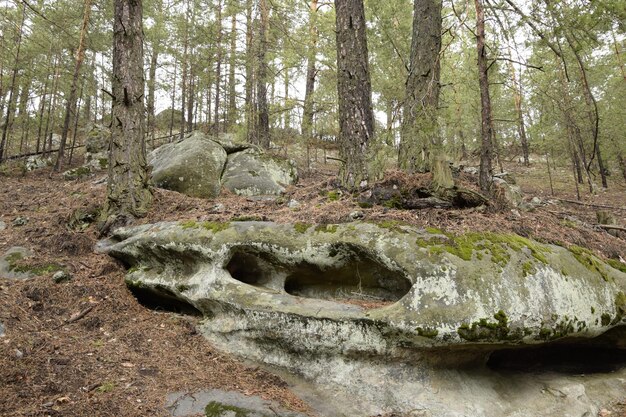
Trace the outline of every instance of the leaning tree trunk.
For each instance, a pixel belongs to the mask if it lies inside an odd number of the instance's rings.
[[[409,73],[407,77],[405,99],[403,109],[404,115],[401,130],[401,140],[399,149],[398,160],[400,168],[412,171],[428,171],[432,167],[431,154],[433,145],[439,142],[437,136],[436,116],[439,98],[440,86],[440,60],[439,56],[441,48],[442,22],[441,14],[442,4],[441,0],[414,0],[413,25]]]
[[[236,61],[237,33],[237,20],[236,3],[232,0],[230,1],[231,22],[230,41],[229,64],[229,75],[228,79],[229,87],[229,93],[228,118],[227,116],[228,123],[228,127],[231,127],[235,125],[237,121],[236,85],[236,75],[235,71]]]
[[[155,147],[155,131],[156,127],[155,120],[155,100],[156,78],[156,70],[158,62],[159,50],[158,41],[153,43],[149,72],[149,74],[147,104],[147,133],[153,148]]]
[[[57,158],[54,170],[58,172],[62,169],[63,161],[70,125],[72,115],[76,116],[77,93],[80,71],[85,55],[85,44],[87,32],[91,11],[91,0],[85,0],[83,18],[78,47],[77,46],[75,65],[69,97],[66,103],[64,122]]]
[[[367,155],[368,143],[373,137],[374,126],[371,99],[371,84],[368,63],[368,56],[364,7],[362,0],[335,0],[336,20],[337,70],[339,132],[339,143],[340,157],[344,162],[340,175],[342,184],[346,187],[352,189],[360,185],[362,181],[368,179],[366,159]]]
[[[477,44],[478,60],[479,82],[481,101],[481,143],[480,160],[479,181],[481,190],[486,193],[490,193],[492,182],[492,165],[493,153],[492,130],[492,117],[489,90],[488,69],[485,42],[485,21],[483,4],[483,0],[475,0],[476,15],[477,23]]]
[[[115,226],[128,223],[134,219],[146,214],[152,201],[144,138],[145,120],[143,97],[144,89],[142,31],[142,0],[115,0],[115,6],[113,32],[113,60],[112,83],[113,106],[112,111],[112,135],[110,147],[110,155],[107,195],[102,215],[104,221],[100,232],[105,233]]]

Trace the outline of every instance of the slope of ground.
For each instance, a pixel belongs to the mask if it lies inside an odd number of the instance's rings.
[[[103,203],[106,187],[102,176],[69,183],[45,170],[33,173],[9,172],[0,178],[0,218],[7,226],[0,233],[0,254],[13,246],[26,246],[37,255],[24,266],[37,267],[43,274],[30,280],[0,280],[0,320],[7,329],[0,343],[0,416],[147,416],[166,415],[163,405],[166,394],[173,391],[218,388],[259,395],[277,401],[287,408],[308,412],[307,406],[289,391],[287,384],[278,377],[219,353],[193,329],[195,318],[150,310],[138,304],[123,283],[124,268],[106,256],[92,253],[98,237],[93,225],[81,231],[70,227],[72,216],[78,209],[87,212]],[[375,206],[369,209],[359,208],[352,198],[335,187],[332,175],[336,167],[328,166],[304,177],[298,186],[290,188],[285,196],[275,201],[265,201],[229,195],[210,201],[191,198],[169,191],[155,190],[154,208],[142,222],[181,219],[224,221],[255,219],[283,222],[329,223],[349,221],[351,212],[361,211],[366,221],[398,221],[460,233],[468,231],[509,231],[550,243],[585,246],[604,258],[626,259],[626,241],[610,235],[594,225],[596,206],[609,206],[621,225],[626,225],[626,190],[623,184],[611,184],[612,188],[595,196],[583,192],[583,206],[553,199],[576,200],[572,184],[568,185],[565,173],[555,172],[555,197],[551,195],[542,167],[523,168],[511,164],[527,197],[538,196],[546,203],[532,211],[486,209],[402,211]],[[72,274],[71,281],[56,284],[52,279],[51,265],[59,265]],[[29,220],[23,227],[11,224],[19,217]],[[417,177],[406,177],[405,181],[422,181]]]

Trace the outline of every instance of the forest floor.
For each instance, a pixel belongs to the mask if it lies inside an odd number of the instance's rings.
[[[6,333],[0,340],[0,416],[167,416],[163,401],[168,393],[215,388],[240,391],[276,401],[286,408],[311,413],[307,405],[290,391],[287,383],[276,376],[217,351],[195,331],[195,318],[151,310],[139,304],[124,285],[124,268],[110,257],[92,252],[98,237],[94,225],[82,230],[70,227],[74,213],[91,211],[103,203],[106,189],[104,174],[78,181],[67,181],[46,169],[25,174],[10,168],[0,175],[0,220],[7,225],[0,233],[0,255],[13,246],[29,247],[36,255],[28,264],[41,272],[39,276],[26,280],[0,279],[0,320],[6,328]],[[337,166],[318,166],[316,172],[303,175],[298,185],[290,188],[284,198],[274,201],[256,201],[230,194],[211,201],[187,197],[171,191],[155,190],[154,208],[140,223],[185,219],[222,221],[249,218],[283,222],[332,223],[349,221],[351,211],[361,210],[366,220],[397,220],[423,227],[433,227],[454,233],[485,231],[512,232],[550,243],[585,246],[603,258],[626,259],[626,239],[613,236],[596,226],[596,206],[607,206],[620,225],[626,225],[626,187],[621,178],[611,177],[609,190],[592,195],[581,187],[582,205],[562,200],[577,200],[570,170],[558,169],[552,171],[555,195],[551,195],[545,164],[535,163],[528,168],[512,163],[505,168],[515,174],[527,200],[537,196],[545,203],[531,211],[489,208],[485,210],[457,209],[396,210],[375,206],[369,209],[359,208],[350,195],[340,193],[331,198],[327,192],[335,190],[333,176]],[[56,284],[51,272],[56,264],[71,273],[72,280]],[[626,412],[617,405],[606,404],[613,416],[626,416]],[[18,216],[28,220],[25,225],[17,226],[12,223]],[[286,207],[289,200],[297,200],[300,204],[296,210]],[[416,176],[404,178],[409,181],[425,180]]]

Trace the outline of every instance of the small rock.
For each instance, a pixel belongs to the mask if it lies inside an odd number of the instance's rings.
[[[358,210],[351,212],[349,215],[350,218],[354,220],[361,219],[364,217],[364,213],[361,211]]]
[[[17,359],[21,359],[23,356],[23,352],[18,349],[15,349],[15,355]]]
[[[5,230],[6,228],[6,224],[5,222],[0,220],[0,231]]]
[[[87,166],[81,166],[69,170],[64,172],[63,174],[63,178],[68,181],[81,179],[91,175],[91,169]]]
[[[477,167],[465,167],[464,169],[463,167],[463,172],[467,173],[471,175],[478,175],[479,170],[478,169]]]
[[[287,203],[287,207],[291,209],[296,209],[300,207],[302,205],[296,200],[291,200]]]
[[[23,217],[19,216],[12,221],[12,225],[17,227],[26,225],[27,224],[29,220],[27,217]]]
[[[612,415],[612,412],[606,409],[601,409],[598,415],[600,416],[598,417],[607,417]]]
[[[225,208],[224,204],[220,203],[219,203],[215,205],[211,208],[212,213],[213,212],[222,212],[226,209]]]
[[[536,196],[531,199],[530,204],[537,206],[538,206],[543,204],[543,201],[538,197]]]
[[[0,337],[4,337],[5,335],[5,327],[3,323],[1,321],[0,324]]]
[[[68,272],[64,271],[60,270],[62,271],[57,271],[53,276],[52,278],[56,284],[71,280],[71,276]]]

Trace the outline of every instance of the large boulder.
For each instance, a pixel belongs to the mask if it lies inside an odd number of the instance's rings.
[[[42,155],[33,155],[28,157],[27,158],[25,164],[26,171],[32,171],[54,165],[51,157],[47,157]]]
[[[111,135],[110,129],[100,125],[94,125],[85,138],[85,146],[86,150],[85,155],[85,167],[89,168],[91,172],[101,171],[108,168],[109,150],[109,146]]]
[[[626,311],[626,274],[610,267],[585,249],[542,244],[515,235],[488,233],[448,236],[390,222],[379,225],[363,222],[334,225],[280,224],[264,222],[202,223],[189,221],[122,228],[98,246],[130,267],[125,281],[140,299],[150,299],[150,304],[193,310],[207,316],[200,329],[217,347],[245,358],[274,365],[315,382],[339,410],[332,415],[356,416],[423,411],[420,415],[482,417],[540,415],[544,417],[596,415],[601,403],[623,398],[626,371],[572,378],[567,375],[518,372],[535,367],[534,371],[559,369],[578,374],[591,373],[586,366],[605,357],[610,365],[626,365],[623,352]],[[492,371],[499,369],[516,369],[516,373]]]
[[[148,159],[153,168],[152,177],[156,186],[167,189],[180,192],[193,197],[210,198],[216,197],[220,191],[220,178],[226,162],[227,155],[224,149],[218,144],[205,135],[199,132],[194,132],[178,142],[163,145],[151,152]]]
[[[285,187],[297,182],[297,170],[294,162],[265,154],[255,149],[246,149],[246,150],[230,154],[222,177],[224,187],[237,194],[246,196],[265,195],[279,195],[285,192]]]

